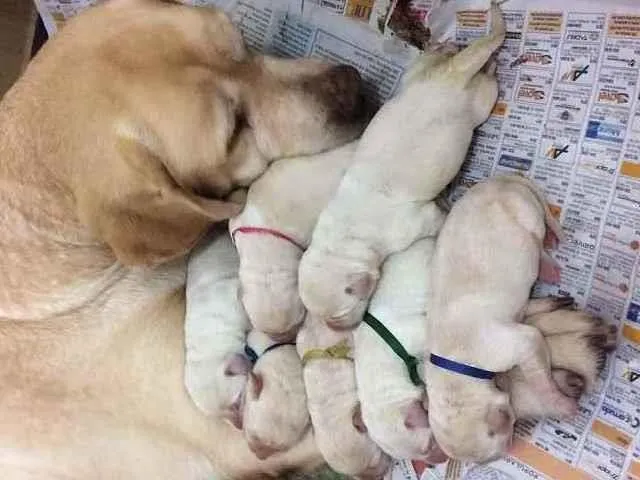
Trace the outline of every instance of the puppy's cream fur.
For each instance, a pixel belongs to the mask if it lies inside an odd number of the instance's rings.
[[[390,466],[391,460],[367,434],[362,425],[353,361],[345,358],[309,358],[303,366],[303,373],[308,401],[308,407],[313,427],[316,444],[330,466],[337,471],[352,476],[375,479],[381,478]],[[308,316],[297,336],[297,350],[304,363],[305,355],[312,351],[316,352],[346,342],[349,351],[347,355],[352,355],[352,333],[332,331],[324,322]]]
[[[261,160],[316,153],[355,139],[363,127],[358,114],[359,85],[354,71],[309,60],[281,60],[249,55],[237,29],[221,11],[148,0],[114,0],[88,10],[66,24],[44,47],[0,104],[0,250],[0,375],[3,393],[0,397],[0,442],[11,447],[0,451],[2,479],[53,478],[201,479],[216,476],[253,479],[316,465],[322,460],[309,434],[291,449],[260,462],[249,449],[241,432],[222,419],[204,415],[191,400],[184,386],[185,255],[212,223],[238,214],[243,206],[223,200],[228,191],[251,180],[265,168]],[[245,155],[253,147],[257,155]]]
[[[187,271],[185,329],[186,362],[185,367],[185,385],[192,399],[201,410],[209,415],[223,415],[239,428],[242,426],[240,405],[251,366],[243,351],[250,324],[239,299],[238,256],[225,229],[219,228],[208,236],[190,256]]]
[[[424,387],[414,385],[411,381],[404,363],[381,337],[368,325],[363,323],[354,331],[356,377],[364,422],[371,437],[393,458],[424,459],[431,462],[445,458],[436,446],[427,418],[428,403]],[[525,321],[539,329],[544,336],[551,353],[552,376],[562,391],[576,398],[592,387],[604,365],[603,355],[615,345],[615,330],[603,325],[601,321],[579,311],[568,309],[565,298],[532,299],[527,309],[530,314]],[[435,239],[427,238],[416,242],[404,251],[390,255],[383,265],[381,278],[368,309],[401,343],[409,354],[421,359],[424,354],[426,319],[429,314],[430,272]],[[555,404],[547,404],[529,384],[518,367],[499,376],[496,381],[503,391],[508,393],[517,418],[553,416],[558,413]]]
[[[383,106],[366,129],[360,140],[353,165],[348,169],[334,197],[320,215],[310,246],[302,257],[299,273],[300,294],[303,302],[312,315],[325,320],[335,327],[349,327],[359,323],[379,276],[379,266],[388,254],[405,249],[417,239],[437,232],[445,217],[433,201],[455,176],[463,162],[475,127],[482,123],[489,115],[497,97],[497,83],[491,67],[486,73],[480,70],[502,43],[506,31],[499,8],[494,4],[492,8],[492,33],[454,55],[439,51],[424,53],[405,77],[403,86],[398,95]]]
[[[405,364],[379,335],[367,324],[361,323],[354,332],[355,368],[363,419],[371,437],[388,454],[397,459],[421,459],[432,462],[445,460],[434,439],[429,426],[426,408],[427,402],[424,386],[416,386],[411,381]],[[425,318],[428,310],[429,280],[428,274],[435,245],[435,238],[425,238],[414,243],[406,250],[390,255],[383,265],[381,277],[370,303],[368,311],[388,328],[410,354],[422,358],[425,342]]]
[[[432,293],[430,297],[426,345],[429,353],[495,372],[505,372],[517,366],[540,398],[556,407],[564,417],[575,413],[577,406],[575,399],[564,396],[551,377],[548,348],[539,329],[520,323],[526,311],[530,290],[538,275],[543,241],[547,222],[558,235],[560,228],[549,212],[543,197],[529,181],[519,176],[493,177],[471,188],[452,208],[438,238],[432,266]],[[425,371],[429,401],[429,420],[438,443],[450,456],[471,461],[485,461],[503,454],[511,441],[513,423],[515,418],[508,394],[497,389],[494,380],[480,380],[446,370],[426,362]]]
[[[310,420],[307,408],[307,399],[304,386],[301,361],[297,353],[295,345],[281,345],[271,350],[265,351],[276,343],[268,335],[253,329],[247,338],[247,343],[259,357],[249,377],[244,404],[243,417],[243,427],[249,446],[258,457],[263,459],[278,452],[286,451],[299,441],[310,425]]]
[[[273,336],[289,336],[302,322],[305,312],[298,293],[298,264],[303,252],[301,248],[308,246],[313,228],[321,211],[335,191],[346,169],[351,164],[357,143],[353,142],[340,148],[316,155],[282,160],[274,163],[249,189],[245,206],[241,214],[231,220],[229,226],[240,257],[240,278],[243,303],[254,327]],[[246,226],[272,229],[288,236],[299,245],[267,233],[248,233],[236,232],[237,228]]]

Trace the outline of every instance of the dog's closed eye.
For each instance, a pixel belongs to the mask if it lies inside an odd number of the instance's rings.
[[[246,116],[242,110],[238,109],[235,113],[234,120],[234,127],[232,133],[227,140],[226,148],[228,153],[232,152],[236,148],[242,133],[244,130],[249,128],[249,124]]]

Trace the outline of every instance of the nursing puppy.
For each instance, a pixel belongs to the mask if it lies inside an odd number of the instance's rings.
[[[438,447],[429,428],[426,406],[427,402],[425,389],[415,364],[413,379],[409,373],[408,366],[365,320],[353,332],[355,369],[363,420],[371,437],[387,454],[397,459],[421,459],[429,463],[443,462],[447,458]],[[416,359],[422,357],[425,343],[424,323],[427,312],[430,280],[428,274],[435,245],[435,238],[426,238],[417,241],[404,251],[390,255],[382,266],[382,275],[367,311],[383,324],[401,344],[407,354]]]
[[[419,384],[418,369],[414,369],[414,379],[410,375],[408,366],[372,326],[367,321],[354,330],[355,368],[363,420],[371,437],[383,450],[394,458],[422,459],[432,464],[447,458],[435,445],[427,416],[427,400],[424,386]],[[604,364],[605,353],[615,345],[615,327],[612,332],[598,320],[582,312],[567,308],[574,301],[570,298],[548,298],[531,300],[527,309],[528,316],[525,321],[539,329],[544,336],[551,352],[552,375],[561,390],[568,395],[576,398],[593,386]],[[426,342],[426,318],[429,313],[429,297],[431,289],[430,269],[435,243],[435,238],[426,238],[417,241],[404,251],[390,255],[383,265],[381,278],[367,310],[400,342],[406,353],[405,358],[414,357],[416,365],[422,361]],[[554,404],[546,404],[529,385],[519,368],[497,376],[496,381],[502,390],[509,393],[516,418],[554,416],[557,412]]]
[[[366,129],[357,148],[353,165],[348,169],[335,195],[321,214],[313,234],[311,245],[302,257],[299,273],[300,295],[305,306],[313,316],[327,320],[335,328],[352,327],[360,321],[379,276],[379,266],[388,254],[407,248],[415,239],[436,233],[445,219],[434,200],[457,173],[464,160],[475,127],[486,120],[496,100],[497,84],[492,67],[485,73],[482,68],[502,43],[506,31],[499,7],[494,3],[491,9],[492,33],[454,55],[440,51],[423,54],[406,77],[400,93],[383,106]]]
[[[297,349],[303,363],[303,373],[307,396],[308,408],[313,427],[316,444],[328,464],[335,470],[344,474],[361,478],[380,479],[391,465],[391,460],[367,434],[361,418],[352,354],[352,342],[351,333],[331,330],[324,322],[308,316],[297,336]]]
[[[259,459],[264,459],[276,453],[285,451],[299,441],[310,425],[301,362],[294,343],[277,343],[265,334],[257,330],[252,330],[248,336],[246,353],[255,364],[249,375],[243,410],[243,429],[249,446]]]
[[[559,224],[551,215],[543,197],[529,181],[518,175],[492,178],[471,188],[452,208],[438,238],[432,266],[432,293],[429,300],[426,346],[431,358],[425,365],[429,403],[429,421],[436,439],[445,452],[455,458],[478,462],[496,458],[506,451],[511,439],[515,417],[508,394],[497,389],[491,372],[504,372],[518,366],[536,394],[546,403],[555,405],[560,416],[571,416],[576,412],[577,402],[560,391],[551,377],[548,348],[540,331],[532,326],[520,323],[525,314],[531,288],[539,274],[543,241],[547,227],[560,238],[562,234]]]
[[[190,256],[187,269],[185,329],[185,386],[195,404],[207,415],[222,415],[238,428],[242,428],[242,416],[241,405],[248,374],[251,369],[251,363],[244,354],[245,339],[250,326],[238,295],[238,257],[232,242],[224,228],[217,228],[209,234]]]
[[[353,142],[337,149],[316,155],[287,159],[276,162],[249,188],[245,206],[241,214],[230,221],[229,228],[240,256],[240,267],[239,272],[242,302],[254,327],[278,339],[295,338],[295,331],[304,319],[305,310],[298,293],[298,265],[304,249],[308,246],[312,232],[321,211],[335,192],[345,171],[352,162],[357,143]]]

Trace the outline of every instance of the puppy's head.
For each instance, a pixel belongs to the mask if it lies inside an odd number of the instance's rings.
[[[243,421],[243,410],[246,382],[251,369],[251,365],[248,359],[242,355],[237,353],[230,355],[226,358],[217,372],[218,398],[218,403],[220,410],[225,418],[238,429],[242,429]]]
[[[379,271],[368,262],[339,257],[314,249],[309,249],[302,257],[299,270],[299,285],[300,297],[305,306],[315,317],[322,318],[332,328],[341,329],[354,327],[360,322],[379,278]]]
[[[299,440],[307,429],[310,422],[307,407],[301,362],[294,346],[286,345],[268,352],[259,359],[249,377],[247,384],[243,417],[243,427],[249,447],[259,459],[264,459],[273,454],[289,449]]]
[[[296,330],[304,319],[305,310],[299,297],[297,276],[298,265],[302,252],[298,247],[276,237],[266,236],[244,235],[239,233],[235,235],[236,246],[241,259],[239,273],[242,303],[254,327],[281,341],[285,341],[295,337]]]
[[[402,440],[394,442],[394,445],[401,444],[403,449],[397,452],[389,451],[396,458],[406,458],[421,459],[428,463],[433,464],[445,462],[448,458],[437,443],[431,431],[428,419],[428,413],[425,407],[425,402],[418,400],[413,400],[403,408],[399,409],[399,413],[404,414],[399,417],[394,418],[393,422],[389,424],[390,434],[386,437],[390,439],[394,437]]]
[[[482,463],[499,458],[506,453],[511,443],[515,418],[508,395],[487,384],[486,388],[458,389],[453,396],[438,398],[430,394],[429,419],[433,434],[440,448],[450,457],[469,462]]]
[[[211,223],[237,215],[241,206],[223,200],[235,187],[247,185],[263,172],[270,160],[291,155],[310,154],[335,147],[356,137],[364,127],[359,76],[353,68],[332,66],[313,60],[283,60],[251,55],[245,47],[239,31],[222,11],[150,0],[117,0],[100,5],[74,18],[41,53],[30,75],[57,95],[47,106],[69,121],[53,135],[56,141],[43,149],[67,163],[59,170],[70,177],[81,220],[110,245],[122,263],[153,265],[185,254]]]

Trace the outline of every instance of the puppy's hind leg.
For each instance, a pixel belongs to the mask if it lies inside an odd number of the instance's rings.
[[[565,296],[561,297],[553,296],[531,299],[524,310],[524,317],[526,318],[535,315],[547,313],[562,309],[568,308],[574,306],[574,301],[573,297]],[[532,323],[526,320],[525,319],[526,323]],[[543,335],[547,333],[543,331]]]
[[[552,365],[576,373],[583,378],[587,390],[591,390],[594,386],[600,373],[606,365],[607,354],[615,349],[616,343],[617,331],[615,327],[603,324],[586,333],[568,333],[549,336],[546,340],[550,351]]]
[[[417,58],[402,78],[402,84],[403,88],[411,84],[416,83],[429,77],[429,72],[439,65],[443,63],[458,52],[457,46],[449,41],[445,43],[438,43],[430,44],[428,48],[421,54]]]
[[[429,201],[421,210],[420,218],[422,222],[421,233],[420,237],[432,237],[437,235],[443,225],[446,218],[446,215],[440,206],[437,201]]]
[[[545,403],[553,404],[557,409],[558,415],[562,417],[573,416],[577,410],[577,404],[576,400],[565,395],[558,387],[551,374],[550,354],[544,338],[539,330],[534,327],[523,324],[513,324],[504,326],[502,331],[497,331],[494,337],[496,348],[495,357],[506,359],[498,371],[507,371],[514,367],[520,367],[523,377],[535,394]]]
[[[594,317],[583,311],[570,308],[564,308],[552,309],[545,311],[540,307],[544,304],[543,300],[547,300],[549,305],[554,303],[554,298],[557,299],[559,304],[563,298],[567,298],[567,303],[569,297],[550,297],[549,300],[545,299],[536,299],[536,303],[530,302],[526,313],[533,310],[533,314],[525,316],[524,322],[537,328],[546,337],[553,335],[572,333],[579,333],[587,335],[591,333],[598,334],[602,333],[604,327],[604,334],[609,329],[601,318]]]
[[[490,8],[491,16],[491,32],[488,36],[478,39],[452,58],[451,63],[451,69],[462,82],[465,86],[480,71],[490,59],[493,53],[499,49],[504,40],[506,32],[506,26],[498,2],[493,1]]]
[[[516,418],[541,418],[551,416],[562,416],[564,412],[556,410],[556,405],[546,402],[544,398],[541,398],[526,380],[520,368],[517,367],[506,373],[503,373],[496,377],[496,383],[500,389],[509,393],[511,397],[511,404],[514,410]],[[580,375],[561,369],[553,369],[551,374],[554,381],[565,395],[572,398],[579,398],[584,391],[585,385],[584,381]]]

